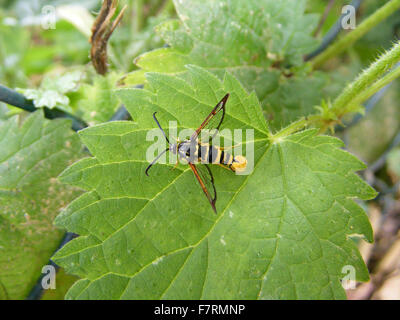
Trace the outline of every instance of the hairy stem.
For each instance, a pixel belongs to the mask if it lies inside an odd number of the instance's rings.
[[[302,118],[292,123],[275,134],[270,136],[269,138],[271,142],[272,143],[277,142],[293,133],[294,133],[302,129],[306,126],[310,124],[308,120],[304,118]]]
[[[394,64],[400,61],[400,40],[392,48],[392,49],[384,54],[377,60],[367,69],[363,72],[351,83],[346,87],[343,91],[335,100],[332,105],[332,110],[339,118],[346,113],[348,105],[353,102],[356,97],[363,93],[366,88],[370,86],[380,77],[390,69],[392,68]],[[385,78],[385,83],[387,80]]]
[[[391,0],[366,19],[355,29],[333,44],[326,50],[315,58],[312,63],[314,68],[321,66],[324,62],[346,50],[348,48],[356,41],[359,39],[378,24],[385,19],[390,15],[400,8],[400,0]]]
[[[400,77],[400,66],[396,66],[394,70],[390,72],[377,81],[375,83],[355,97],[353,101],[353,104],[360,104],[366,101],[367,100],[384,87],[397,78]]]

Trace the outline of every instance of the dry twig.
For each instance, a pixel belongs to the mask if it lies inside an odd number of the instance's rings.
[[[90,41],[92,45],[90,52],[93,65],[98,73],[104,75],[107,71],[108,67],[107,62],[107,44],[110,37],[120,21],[123,15],[126,8],[126,4],[122,9],[116,18],[113,22],[111,20],[115,13],[118,4],[118,0],[104,0],[99,14],[94,23],[92,29],[92,35]]]

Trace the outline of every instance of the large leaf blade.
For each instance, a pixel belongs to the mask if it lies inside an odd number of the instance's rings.
[[[19,116],[15,116],[0,124],[0,212],[0,264],[2,272],[0,276],[0,285],[5,291],[0,297],[6,299],[25,299],[42,272],[42,268],[49,260],[61,240],[63,232],[53,227],[53,220],[60,209],[79,194],[77,190],[58,182],[56,178],[63,168],[80,157],[80,143],[78,137],[70,128],[70,120],[58,120],[50,121],[45,119],[41,111],[37,111],[28,117],[21,125]]]
[[[134,61],[140,69],[128,75],[125,79],[126,84],[142,84],[146,82],[144,72],[159,72],[173,74],[180,74],[186,71],[185,65],[194,64],[207,69],[222,78],[226,71],[232,73],[248,91],[255,91],[264,108],[266,117],[272,121],[271,125],[275,130],[283,127],[298,117],[314,113],[314,105],[319,104],[322,98],[321,90],[309,89],[321,80],[304,67],[303,56],[313,50],[317,42],[311,35],[317,23],[316,15],[305,13],[305,0],[263,0],[239,1],[233,0],[211,1],[189,0],[191,1],[173,1],[180,20],[168,21],[158,26],[156,30],[169,46],[144,53]],[[297,106],[290,98],[292,91],[296,91]],[[284,97],[277,102],[276,96]],[[301,87],[298,91],[299,83]]]
[[[84,277],[69,291],[68,298],[78,299],[107,298],[136,299],[185,299],[344,298],[344,290],[340,287],[341,270],[344,265],[353,265],[359,280],[368,280],[368,272],[350,235],[363,235],[368,241],[372,240],[371,228],[363,210],[354,202],[353,198],[369,199],[376,193],[353,172],[364,168],[363,164],[353,156],[339,148],[343,145],[338,139],[326,136],[318,136],[314,129],[274,140],[259,121],[261,112],[256,100],[247,95],[234,78],[227,75],[223,83],[201,68],[191,67],[192,83],[170,76],[153,74],[148,77],[152,90],[125,89],[118,93],[137,122],[115,122],[90,128],[81,132],[81,137],[94,156],[74,164],[62,174],[61,179],[90,191],[76,200],[56,219],[56,223],[82,235],[57,253],[54,259],[69,271]],[[188,168],[182,165],[171,172],[171,165],[157,164],[148,178],[143,174],[146,167],[145,152],[149,145],[145,140],[145,132],[156,125],[148,119],[154,110],[159,110],[159,121],[176,120],[181,128],[191,127],[202,119],[195,114],[209,110],[229,88],[233,100],[228,100],[226,126],[231,129],[248,127],[255,129],[255,145],[254,170],[249,176],[236,176],[221,168],[213,168],[218,194],[217,208],[219,213],[215,216]]]

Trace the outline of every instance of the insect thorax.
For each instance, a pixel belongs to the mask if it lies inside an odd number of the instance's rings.
[[[175,148],[176,152],[181,159],[184,159],[192,163],[198,162],[197,149],[197,145],[198,145],[197,141],[194,141],[187,140],[180,142]]]

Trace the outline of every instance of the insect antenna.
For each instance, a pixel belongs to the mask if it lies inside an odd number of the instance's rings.
[[[148,170],[153,166],[162,155],[168,151],[169,151],[169,148],[167,148],[167,149],[160,153],[150,164],[146,169],[145,172],[146,175],[149,176],[148,174]]]
[[[146,175],[149,176],[148,173],[149,169],[155,164],[162,155],[168,151],[169,151],[169,148],[167,148],[167,149],[160,153],[150,164],[146,169],[145,172]],[[153,115],[153,117],[157,125],[163,134],[165,138],[169,145],[171,145],[168,138],[165,133],[161,126],[156,117],[156,113],[158,112],[154,112]]]
[[[153,117],[160,130],[161,130],[164,136],[168,143],[169,144],[170,144],[169,140],[166,135],[164,131],[158,121],[155,115],[156,115],[157,112],[154,112],[153,115]]]

